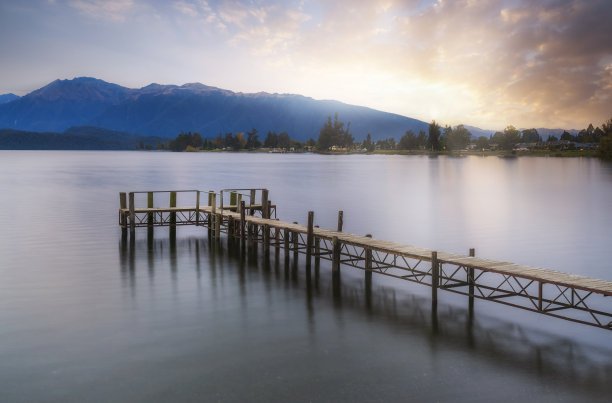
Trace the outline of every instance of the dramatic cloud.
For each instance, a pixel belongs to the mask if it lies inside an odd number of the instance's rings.
[[[23,26],[41,26],[48,39],[55,35],[62,58],[74,57],[62,50],[61,42],[67,40],[55,13],[73,11],[80,20],[78,40],[70,37],[71,48],[83,53],[113,54],[122,69],[110,67],[113,73],[108,79],[128,84],[132,77],[177,83],[198,81],[244,91],[296,92],[319,98],[338,99],[427,120],[435,119],[448,124],[464,123],[499,129],[506,126],[583,128],[590,122],[598,125],[612,116],[612,8],[608,0],[546,0],[535,2],[527,0],[408,0],[339,0],[331,2],[320,0],[262,1],[208,0],[147,1],[143,0],[44,0],[46,12],[15,5],[0,7],[3,23],[13,15],[21,17]],[[2,62],[19,75],[18,60]],[[0,42],[0,50],[15,48],[9,43]],[[98,66],[107,63],[94,58],[89,63]],[[92,18],[97,22],[95,30],[87,24]],[[41,23],[34,24],[38,12]]]

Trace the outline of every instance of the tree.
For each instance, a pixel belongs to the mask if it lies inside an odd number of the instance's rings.
[[[599,143],[598,153],[601,158],[606,159],[612,159],[612,117],[602,125],[602,131],[604,134],[604,136],[600,138]]]
[[[476,141],[476,148],[482,150],[489,148],[489,141],[487,137],[485,136],[480,136]]]
[[[317,143],[317,148],[320,150],[328,150],[333,146],[350,147],[354,140],[353,136],[349,133],[350,121],[344,130],[344,123],[338,120],[338,113],[335,113],[333,123],[330,115],[325,123],[322,129],[321,129]]]
[[[274,132],[268,132],[267,136],[264,141],[264,147],[271,148],[276,148],[278,145],[278,137],[276,133]]]
[[[451,129],[446,136],[446,144],[448,149],[453,150],[465,149],[470,142],[471,137],[471,133],[462,125],[458,125],[455,129]]]
[[[278,136],[278,147],[281,148],[285,148],[285,149],[289,148],[291,144],[291,140],[287,132],[283,131]]]
[[[369,152],[370,152],[374,151],[375,147],[375,144],[372,142],[370,133],[368,133],[363,143],[363,148],[364,148]]]
[[[440,125],[435,122],[435,120],[429,124],[429,134],[427,142],[427,147],[431,150],[439,150],[441,149],[439,140],[441,133],[440,129]]]
[[[556,136],[552,135],[548,138],[547,142],[551,143],[554,142],[558,142],[559,140]]]
[[[562,141],[576,141],[576,138],[569,133],[570,132],[564,131],[561,136],[560,139]]]
[[[541,141],[540,137],[536,129],[532,128],[533,129],[526,129],[521,132],[521,142],[526,143],[536,143]]]
[[[250,132],[247,132],[246,148],[250,150],[261,147],[261,142],[258,140],[257,129],[253,128]]]
[[[408,130],[400,139],[400,140],[397,145],[397,148],[401,150],[413,150],[418,148],[418,139],[417,137],[412,130]]]
[[[511,150],[520,142],[521,138],[520,132],[513,126],[509,126],[504,129],[503,134],[499,143],[500,147],[505,150]]]
[[[427,136],[424,130],[420,130],[419,133],[419,135],[417,137],[417,145],[419,148],[423,148],[426,147],[427,143]]]

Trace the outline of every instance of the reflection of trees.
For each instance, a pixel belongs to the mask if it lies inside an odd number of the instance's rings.
[[[210,276],[213,298],[216,294],[217,277],[226,270],[236,272],[240,287],[240,297],[242,304],[248,304],[248,281],[250,277],[262,282],[269,293],[274,287],[287,288],[305,292],[310,331],[315,332],[314,298],[319,306],[329,304],[330,309],[337,310],[339,319],[348,309],[352,313],[367,315],[369,319],[398,331],[399,336],[408,327],[413,335],[421,333],[434,349],[443,344],[445,348],[467,349],[478,358],[494,361],[496,365],[520,368],[535,367],[540,376],[563,376],[572,387],[583,389],[587,393],[608,388],[612,379],[612,350],[598,348],[596,358],[583,345],[557,335],[520,326],[514,323],[494,318],[470,315],[468,309],[438,304],[437,314],[432,314],[430,299],[413,295],[399,294],[397,288],[367,285],[360,277],[345,275],[342,280],[332,277],[329,267],[306,269],[304,262],[285,258],[283,253],[275,254],[274,247],[268,256],[258,247],[241,247],[238,242],[212,242],[205,238],[173,238],[155,239],[151,236],[147,239],[133,241],[127,237],[121,239],[119,246],[122,281],[135,293],[136,272],[146,267],[148,277],[156,276],[155,265],[164,266],[174,281],[177,274],[177,255],[191,257],[199,274]]]

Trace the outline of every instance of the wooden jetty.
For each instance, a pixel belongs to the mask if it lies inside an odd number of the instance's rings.
[[[342,265],[364,270],[366,284],[371,283],[372,272],[425,285],[431,287],[432,307],[436,309],[438,289],[468,296],[469,312],[473,314],[474,298],[486,300],[612,331],[612,297],[612,282],[545,269],[475,257],[475,250],[471,248],[468,255],[463,255],[430,250],[343,232],[343,214],[339,211],[336,231],[314,227],[314,213],[309,211],[307,225],[276,220],[276,206],[269,199],[267,189],[224,189],[219,192],[193,190],[120,193],[119,225],[133,236],[137,227],[169,226],[171,230],[180,225],[192,225],[206,227],[212,239],[220,239],[222,232],[228,237],[251,243],[261,243],[267,253],[273,246],[277,254],[283,248],[287,260],[292,253],[296,260],[299,254],[306,254],[306,268],[310,269],[313,257],[317,266],[321,259],[332,261],[332,274],[339,274]],[[177,194],[193,202],[185,206],[177,206]],[[162,208],[153,202],[160,199],[160,195],[164,200]],[[143,206],[136,207],[141,198]]]

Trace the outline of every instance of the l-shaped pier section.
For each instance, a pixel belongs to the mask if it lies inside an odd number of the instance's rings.
[[[299,254],[306,254],[306,269],[310,269],[313,257],[317,268],[321,259],[332,261],[332,275],[339,274],[342,265],[364,270],[366,284],[371,284],[372,272],[429,286],[431,290],[433,309],[437,304],[438,289],[468,296],[469,312],[473,312],[475,298],[494,302],[612,331],[612,297],[612,282],[551,270],[480,258],[475,256],[475,249],[470,249],[468,256],[425,249],[343,232],[343,214],[339,211],[337,228],[333,230],[314,227],[314,213],[309,211],[307,225],[276,220],[276,206],[270,201],[267,189],[225,189],[218,192],[193,190],[120,193],[119,225],[133,237],[137,227],[169,226],[172,232],[178,225],[193,225],[207,228],[209,237],[218,240],[223,232],[229,238],[251,243],[261,243],[266,253],[273,247],[277,256],[283,248],[286,260],[292,254],[296,260]],[[181,199],[182,206],[177,206],[177,198]]]

